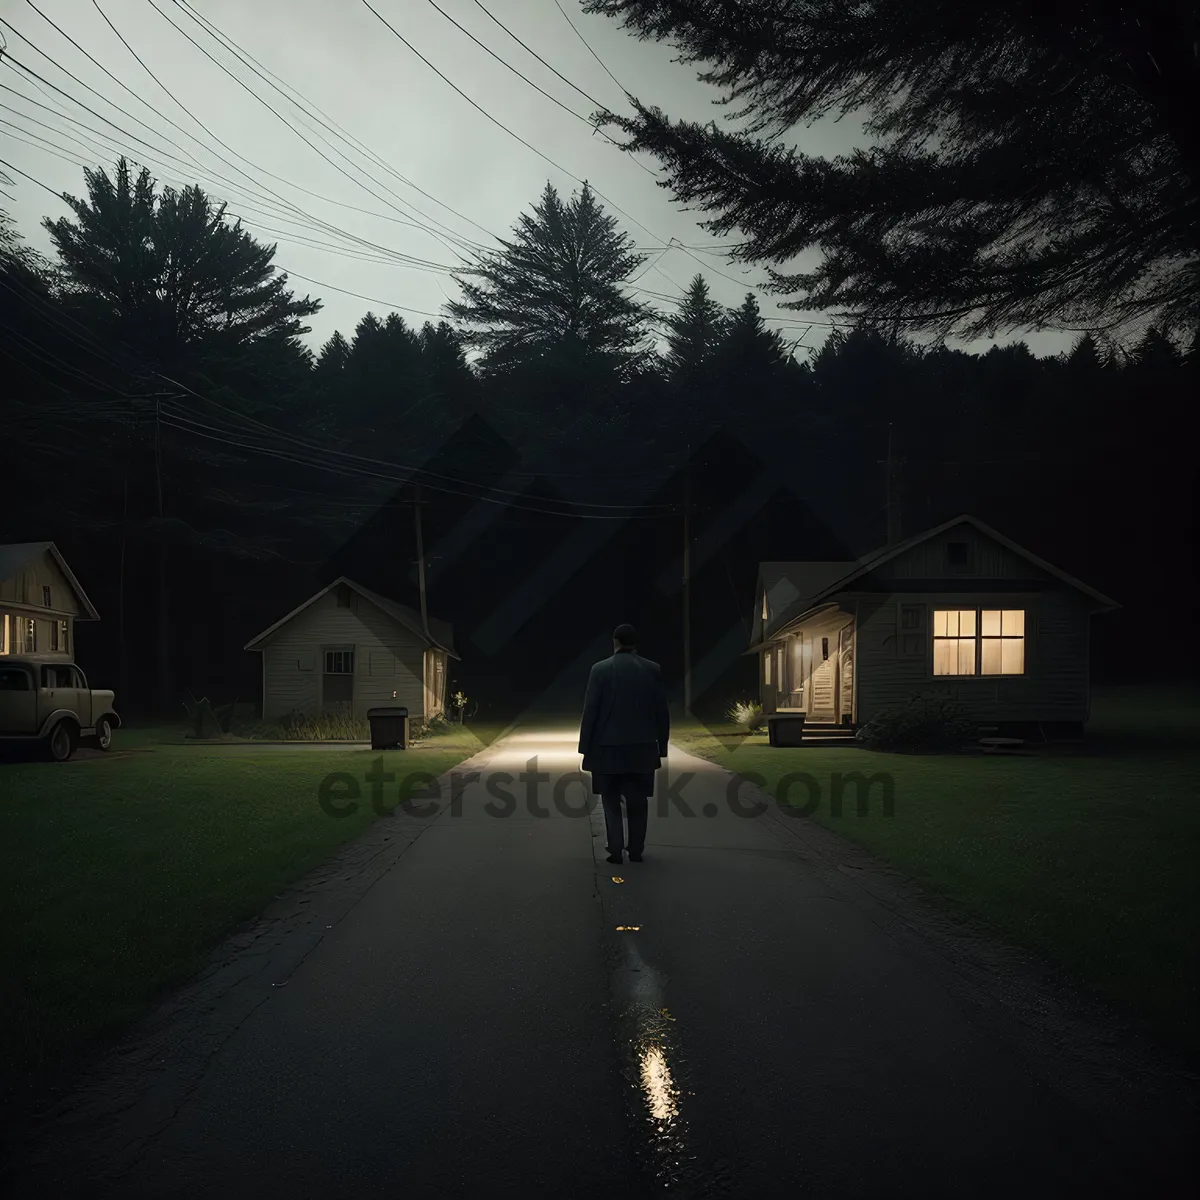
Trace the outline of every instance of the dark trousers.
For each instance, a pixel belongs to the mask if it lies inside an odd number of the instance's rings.
[[[605,817],[607,836],[607,846],[609,854],[621,854],[626,846],[631,854],[641,854],[644,850],[647,827],[648,809],[648,792],[644,778],[638,775],[614,775],[607,780],[601,796]],[[622,796],[625,801],[625,811],[628,821],[628,840],[625,836],[621,806]]]

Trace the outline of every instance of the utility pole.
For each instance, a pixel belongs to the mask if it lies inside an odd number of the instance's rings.
[[[887,455],[885,463],[886,511],[887,544],[891,545],[899,542],[902,536],[901,529],[900,489],[899,485],[900,467],[903,461],[896,456],[894,447],[893,426],[889,421],[888,428]]]
[[[416,544],[418,559],[418,579],[422,628],[427,638],[430,637],[428,622],[425,564],[421,510],[423,504],[421,484],[417,481],[414,485],[414,497],[413,504]]]
[[[159,524],[158,565],[158,642],[159,696],[161,709],[164,714],[168,713],[170,700],[169,657],[169,644],[170,628],[167,607],[167,586],[168,574],[166,556],[166,536],[163,521],[164,514],[162,488],[161,455],[161,398],[155,397],[155,417],[154,450],[157,509]]]
[[[683,651],[683,703],[685,715],[691,717],[692,707],[691,644],[690,633],[690,574],[691,570],[690,553],[691,531],[691,467],[689,446],[689,458],[685,461],[683,481],[683,556],[682,589]]]

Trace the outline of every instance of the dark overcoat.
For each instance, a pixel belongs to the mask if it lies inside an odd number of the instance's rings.
[[[668,696],[659,663],[639,656],[635,650],[620,650],[592,666],[586,690],[578,750],[584,756],[582,768],[592,774],[592,792],[603,793],[607,779],[613,775],[637,774],[646,776],[647,792],[653,791],[653,775],[667,753],[670,729]]]

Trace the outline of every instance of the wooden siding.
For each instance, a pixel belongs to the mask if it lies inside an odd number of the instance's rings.
[[[23,652],[23,632],[20,624],[32,617],[35,622],[36,654],[41,655],[61,655],[65,661],[73,659],[74,649],[74,617],[43,618],[28,609],[7,608],[0,606],[0,623],[7,617],[7,628],[0,653],[10,655]],[[52,648],[53,626],[60,620],[65,620],[67,624],[66,646],[60,645],[57,650]]]
[[[0,606],[13,605],[26,605],[59,615],[73,617],[83,614],[83,608],[74,589],[51,554],[47,549],[11,577],[0,581]],[[51,603],[48,609],[43,606],[43,585],[49,585],[51,589]]]
[[[859,595],[856,646],[857,704],[856,719],[861,725],[886,707],[919,695],[936,695],[956,700],[979,722],[1085,721],[1089,710],[1089,616],[1086,599],[1070,589],[1051,588],[1035,592],[908,592],[882,597],[878,595]],[[936,608],[1021,608],[1026,612],[1025,673],[1019,676],[946,677],[932,675],[932,611]],[[921,653],[910,643],[905,653],[900,620],[901,606],[920,605],[924,610]]]
[[[871,578],[882,584],[892,581],[911,580],[982,579],[989,580],[1036,580],[1049,583],[1052,577],[1024,558],[986,536],[973,526],[963,523],[917,545],[871,572]],[[946,546],[951,542],[968,544],[968,564],[964,566],[948,566]]]
[[[354,646],[355,660],[352,706],[356,715],[363,715],[371,706],[389,704],[406,706],[412,719],[424,719],[422,668],[424,643],[362,597],[354,607],[338,605],[336,592],[331,591],[276,631],[264,645],[263,713],[266,720],[275,720],[293,711],[312,714],[320,709],[323,646]]]

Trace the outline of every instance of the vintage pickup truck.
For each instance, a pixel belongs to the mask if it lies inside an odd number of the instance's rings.
[[[0,741],[40,741],[48,755],[56,761],[67,761],[81,743],[107,751],[111,747],[113,730],[122,724],[114,709],[114,692],[90,689],[81,668],[58,657],[25,656],[0,657]]]

